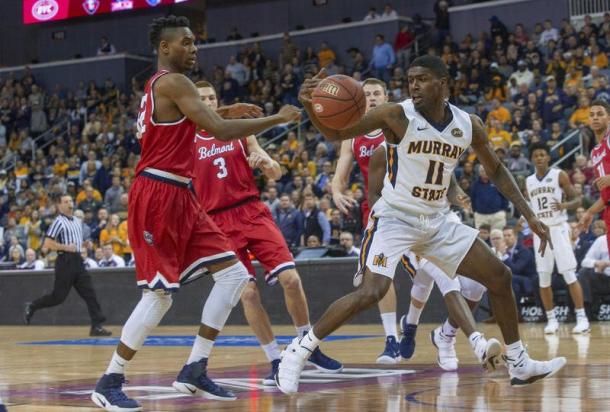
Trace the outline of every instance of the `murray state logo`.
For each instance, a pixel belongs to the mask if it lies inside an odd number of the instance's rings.
[[[453,128],[451,132],[452,136],[459,138],[463,137],[463,132],[462,130],[458,128]]]
[[[100,4],[99,0],[85,0],[82,5],[85,11],[90,15],[92,15],[96,13],[98,9]]]
[[[387,263],[388,259],[382,252],[381,254],[377,255],[374,256],[372,265],[377,266],[385,268],[387,267]]]
[[[161,2],[161,0],[146,0],[147,3],[152,7],[154,7],[160,4]]]
[[[37,0],[32,7],[31,12],[34,18],[38,20],[44,21],[53,19],[57,14],[59,10],[59,3],[55,0]]]

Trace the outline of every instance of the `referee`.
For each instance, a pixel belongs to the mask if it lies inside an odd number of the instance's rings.
[[[83,248],[82,220],[73,216],[74,201],[70,195],[63,195],[56,199],[56,204],[59,214],[47,230],[43,248],[57,251],[58,255],[55,266],[55,279],[53,291],[49,294],[41,297],[30,303],[26,303],[23,316],[25,324],[29,324],[35,311],[44,308],[56,306],[65,301],[72,286],[86,303],[91,322],[90,336],[110,336],[111,332],[101,326],[105,319],[96,297],[91,278],[86,269],[80,254]]]

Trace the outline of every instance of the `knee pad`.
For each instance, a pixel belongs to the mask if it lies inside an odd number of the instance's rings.
[[[564,273],[562,273],[562,275],[567,285],[571,285],[573,283],[577,281],[576,271],[572,270]]]
[[[423,303],[427,302],[434,285],[433,279],[424,271],[419,269],[413,279],[413,284],[411,290],[411,297]]]
[[[144,290],[141,299],[136,306],[123,328],[121,336],[121,341],[130,348],[137,351],[141,348],[146,338],[150,333],[159,323],[163,317],[172,305],[172,297],[171,293],[160,290],[150,291],[152,290]]]
[[[202,323],[217,330],[221,330],[229,316],[234,306],[238,303],[242,293],[249,280],[249,276],[245,267],[240,261],[232,266],[215,273],[213,275],[215,283],[205,303],[203,310],[201,319]]]
[[[551,287],[552,279],[552,273],[550,272],[539,272],[539,287],[544,288],[546,288]]]
[[[470,301],[477,302],[481,300],[483,295],[487,289],[483,285],[478,282],[466,277],[458,276],[458,278],[461,288],[461,292],[464,298]]]
[[[460,285],[457,277],[452,279],[439,268],[435,265],[428,261],[422,268],[434,281],[438,287],[440,291],[443,296],[452,291],[460,292]]]

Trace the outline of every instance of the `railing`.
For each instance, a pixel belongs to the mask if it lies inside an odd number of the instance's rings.
[[[553,146],[551,148],[551,153],[558,151],[561,148],[567,143],[576,139],[578,139],[578,144],[567,152],[552,164],[552,167],[558,166],[565,161],[570,158],[578,152],[584,155],[584,146],[580,130],[572,130],[563,138]]]
[[[272,144],[281,140],[289,133],[296,130],[297,140],[301,140],[302,134],[302,130],[305,126],[311,122],[309,118],[306,118],[298,123],[290,126],[284,131],[278,135],[269,140],[264,142],[262,145],[263,148],[266,148]],[[266,133],[278,126],[273,127],[268,129],[262,132],[257,135],[257,139],[262,137]]]
[[[583,25],[585,16],[589,15],[595,23],[599,23],[602,19],[604,13],[610,11],[610,0],[569,0],[569,13],[571,22],[577,30]]]

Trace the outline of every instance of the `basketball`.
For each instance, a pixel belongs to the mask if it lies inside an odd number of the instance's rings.
[[[362,86],[355,80],[351,77],[343,75],[333,75],[321,81],[312,94],[312,104],[316,116],[324,126],[328,127],[335,130],[341,130],[352,126],[358,122],[365,113],[366,106],[366,102]]]

